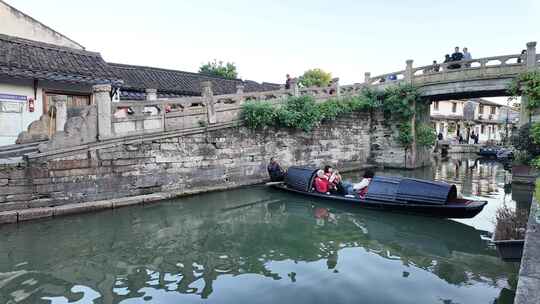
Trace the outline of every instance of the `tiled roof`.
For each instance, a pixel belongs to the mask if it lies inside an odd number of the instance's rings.
[[[201,94],[201,81],[212,81],[212,89],[215,95],[235,93],[237,85],[244,85],[244,92],[262,91],[266,91],[279,89],[279,85],[267,83],[260,84],[253,81],[243,81],[239,79],[228,79],[196,73],[174,70],[151,67],[130,65],[114,63],[108,63],[125,82],[121,87],[122,99],[143,99],[145,89],[150,88],[158,90],[158,97],[197,96]]]
[[[502,106],[501,104],[484,99],[480,98],[474,98],[470,100],[473,101],[480,103],[478,104],[489,105],[498,106]]]
[[[117,85],[121,83],[120,77],[116,76],[114,71],[103,59],[99,53],[91,52],[53,45],[0,34],[0,75],[4,75],[12,77],[69,82],[94,84],[103,83],[110,83]]]

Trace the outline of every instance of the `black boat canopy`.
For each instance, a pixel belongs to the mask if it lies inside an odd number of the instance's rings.
[[[408,178],[381,176],[375,176],[370,184],[365,199],[370,200],[375,200],[408,203],[418,203],[443,205],[457,197],[457,190],[455,186],[447,183]],[[299,191],[309,192],[313,191],[313,181],[318,169],[313,167],[301,167],[293,166],[288,169],[285,182],[288,187]]]
[[[288,168],[286,177],[285,178],[285,182],[287,186],[295,190],[308,192],[312,191],[313,181],[318,170],[317,168],[309,167],[301,167],[293,166]]]
[[[443,205],[457,197],[457,190],[455,185],[439,182],[408,178],[396,177],[378,176],[373,178],[368,188],[366,199],[409,202],[417,202]]]

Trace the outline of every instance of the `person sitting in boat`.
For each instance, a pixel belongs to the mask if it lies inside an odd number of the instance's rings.
[[[334,194],[345,195],[350,194],[351,191],[352,193],[352,183],[346,182],[344,181],[338,171],[333,169],[331,166],[328,165],[324,167],[324,169],[325,175],[328,179],[330,183],[330,192]]]
[[[283,181],[284,179],[285,172],[281,167],[274,157],[270,158],[270,162],[267,167],[268,173],[272,182],[274,182]]]
[[[314,181],[315,190],[320,193],[329,194],[330,194],[330,183],[327,176],[325,175],[323,170],[317,170],[317,175]]]
[[[369,169],[367,169],[364,173],[363,178],[360,182],[353,185],[353,190],[357,193],[360,198],[364,198],[367,193],[369,185],[374,176],[375,175],[373,171]]]

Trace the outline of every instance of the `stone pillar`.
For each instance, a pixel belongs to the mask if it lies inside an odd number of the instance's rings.
[[[53,97],[53,101],[56,111],[56,128],[55,128],[57,132],[62,131],[64,131],[64,127],[67,120],[67,96],[65,95],[54,95]]]
[[[112,115],[111,110],[111,99],[110,95],[111,89],[111,85],[107,84],[100,85],[94,85],[93,90],[94,100],[97,107],[98,117],[97,123],[98,133],[98,139],[106,139],[112,137],[112,124],[111,119]]]
[[[413,76],[413,60],[411,59],[407,60],[406,61],[406,67],[404,77],[405,82],[408,84],[412,84]]]
[[[236,88],[236,94],[243,94],[244,92],[244,85],[237,85]]]
[[[525,58],[526,66],[526,71],[533,71],[536,67],[536,42],[529,42],[525,45],[527,46],[526,60]],[[519,127],[533,120],[538,121],[538,117],[533,117],[536,119],[532,119],[530,111],[527,107],[528,103],[528,99],[526,96],[522,96],[521,99],[520,116]],[[537,116],[536,114],[532,116]]]
[[[217,122],[216,115],[215,105],[213,95],[212,87],[212,83],[209,81],[203,81],[205,82],[201,82],[201,83],[203,102],[206,106],[207,110],[208,123],[213,124]]]
[[[535,69],[536,67],[536,42],[529,42],[525,45],[527,46],[527,50],[526,65],[528,71],[531,71]]]
[[[364,81],[367,85],[370,82],[371,74],[370,72],[365,72],[364,75]]]
[[[298,83],[298,79],[296,78],[292,78],[290,82],[291,89],[292,91],[292,95],[295,96],[300,96],[300,93]]]
[[[244,94],[244,85],[237,85],[236,88],[236,94],[238,95],[235,100],[236,100],[238,104],[242,104],[244,101],[245,100],[243,95],[241,94]]]
[[[150,88],[146,89],[146,100],[149,101],[153,101],[157,100],[157,89],[153,89]]]
[[[332,85],[335,91],[335,93],[336,97],[340,97],[340,91],[339,78],[333,78],[332,81]]]

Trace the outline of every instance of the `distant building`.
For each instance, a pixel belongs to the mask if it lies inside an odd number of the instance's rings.
[[[0,33],[5,35],[14,36],[30,40],[72,48],[82,50],[85,48],[80,44],[20,11],[1,0],[0,1]]]
[[[437,101],[432,102],[430,110],[431,120],[437,134],[442,133],[444,139],[458,139],[460,134],[465,141],[468,141],[473,131],[479,136],[479,143],[492,142],[498,142],[504,139],[506,135],[510,136],[514,127],[517,123],[519,119],[519,110],[484,99],[472,99],[468,100],[459,100]]]
[[[244,86],[244,92],[251,92],[277,90],[281,87],[277,84],[265,83],[260,84],[254,81],[237,79],[229,79],[197,73],[169,69],[113,63],[108,63],[115,72],[124,82],[119,86],[120,94],[120,100],[144,100],[146,97],[145,89],[150,88],[157,90],[158,98],[175,98],[185,96],[201,96],[201,82],[206,81],[212,81],[212,89],[215,95],[235,93],[239,85]]]

